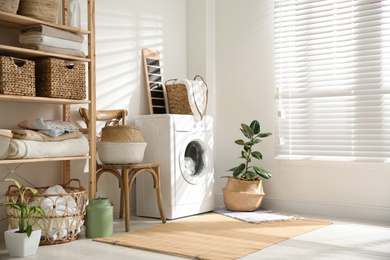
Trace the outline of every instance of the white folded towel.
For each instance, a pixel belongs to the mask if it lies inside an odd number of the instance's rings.
[[[24,45],[37,47],[40,45],[42,45],[54,47],[66,49],[70,49],[80,51],[82,48],[82,43],[70,40],[62,39],[36,33],[37,34],[31,34],[25,35],[21,34],[19,37],[19,42]]]
[[[40,158],[57,157],[76,156],[85,155],[89,152],[89,147],[87,139],[84,136],[80,138],[71,139],[55,142],[45,142],[39,141],[23,140],[11,139],[8,152],[8,158]]]

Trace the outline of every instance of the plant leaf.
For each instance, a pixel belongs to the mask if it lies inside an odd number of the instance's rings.
[[[245,176],[248,180],[252,180],[253,178],[257,176],[257,174],[253,172],[248,172],[244,174]]]
[[[261,160],[262,158],[262,154],[258,151],[254,151],[253,153],[252,151],[252,156],[257,159]]]
[[[260,142],[262,142],[262,140],[260,139],[255,139],[251,140],[252,141],[245,143],[249,146],[252,146]]]
[[[35,205],[36,210],[38,214],[44,217],[46,217],[45,214],[45,213],[40,207],[36,207]]]
[[[271,133],[259,133],[256,137],[264,138],[269,136],[273,134]]]
[[[244,130],[249,133],[251,137],[255,134],[254,133],[252,129],[247,125],[242,123],[241,125]]]
[[[250,127],[253,131],[255,135],[256,134],[260,133],[260,124],[257,120],[253,120],[250,125]]]
[[[4,179],[3,182],[10,181],[14,182],[15,184],[18,188],[19,189],[21,189],[21,186],[18,181],[17,181],[13,179]]]
[[[246,151],[241,151],[242,158],[247,159],[248,159],[248,153],[244,152]]]
[[[256,166],[253,166],[253,168],[257,174],[261,177],[265,179],[270,179],[272,176],[269,172],[263,169]]]
[[[27,187],[25,187],[26,190],[30,190],[33,195],[36,195],[38,192],[39,191],[33,188]]]
[[[239,165],[233,173],[233,176],[236,177],[240,175],[244,170],[245,168],[245,164],[243,163]]]
[[[244,136],[250,139],[252,136],[246,131],[244,129],[240,128],[241,132],[245,135]]]
[[[28,237],[30,237],[32,232],[32,226],[30,225],[28,225],[26,229],[26,233]]]
[[[234,167],[228,170],[226,171],[235,171],[237,167]]]
[[[245,146],[246,145],[244,141],[241,139],[235,141],[236,144]]]

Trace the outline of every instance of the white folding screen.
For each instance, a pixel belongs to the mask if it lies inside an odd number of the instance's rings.
[[[378,162],[390,162],[390,0],[383,1],[365,0],[275,0],[274,20],[275,44],[275,73],[277,116],[277,127],[278,143],[276,148],[277,158],[297,160],[367,161]]]

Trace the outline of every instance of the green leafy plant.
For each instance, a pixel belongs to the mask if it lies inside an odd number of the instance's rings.
[[[252,162],[252,158],[258,160],[262,160],[262,154],[258,151],[253,151],[253,146],[261,142],[261,138],[265,138],[273,134],[269,133],[261,133],[260,123],[256,120],[253,120],[250,125],[242,124],[240,129],[244,136],[250,140],[246,141],[240,139],[235,141],[236,144],[243,146],[243,150],[241,152],[241,158],[245,160],[245,162],[240,164],[240,165],[229,170],[233,172],[233,176],[223,176],[226,177],[245,180],[255,180],[261,177],[265,179],[269,179],[272,175],[267,171],[259,167],[248,165]]]
[[[16,233],[26,233],[29,238],[33,230],[32,229],[32,224],[30,224],[35,222],[38,226],[40,226],[36,218],[37,214],[45,218],[45,214],[43,210],[38,206],[29,204],[25,197],[25,193],[28,191],[35,195],[38,193],[38,190],[28,187],[19,184],[16,180],[10,179],[6,179],[2,182],[9,181],[13,181],[17,187],[20,195],[20,199],[18,199],[18,203],[10,202],[6,202],[0,203],[0,206],[10,206],[18,212],[17,216],[14,215],[8,216],[1,220],[7,219],[11,217],[15,217],[18,219],[18,223],[19,229]]]

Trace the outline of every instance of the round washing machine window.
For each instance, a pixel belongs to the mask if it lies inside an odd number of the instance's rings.
[[[210,149],[208,149],[204,142],[198,139],[194,139],[194,136],[189,136],[183,144],[180,154],[180,160],[179,158],[181,172],[186,181],[191,184],[197,184],[202,181],[205,177],[208,171],[209,163],[209,158]]]

